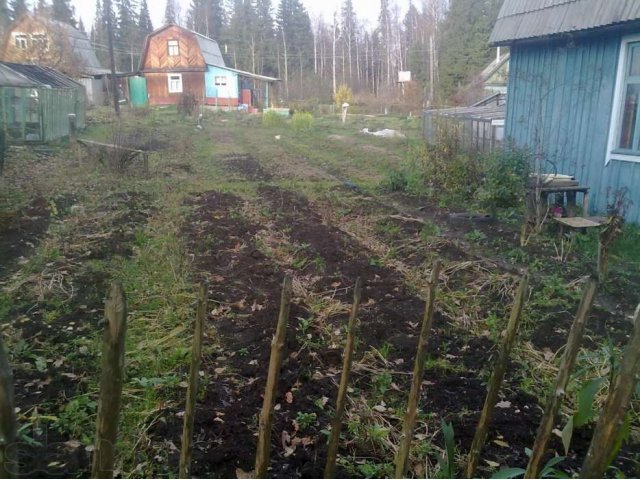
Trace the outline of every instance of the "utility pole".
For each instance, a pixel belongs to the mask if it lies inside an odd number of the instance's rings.
[[[112,6],[111,0],[104,0],[104,9],[106,12],[106,17],[108,40],[109,55],[110,59],[111,79],[111,86],[114,103],[114,111],[118,117],[120,114],[120,110],[119,99],[116,76],[116,70],[113,43],[113,28],[111,20]]]

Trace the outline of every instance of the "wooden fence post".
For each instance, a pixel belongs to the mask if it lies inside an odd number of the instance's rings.
[[[515,299],[507,327],[506,335],[492,376],[489,383],[487,395],[472,444],[466,470],[466,478],[473,478],[475,470],[477,467],[483,447],[485,443],[489,426],[508,364],[511,351],[515,341],[517,329],[528,290],[529,280],[529,275],[527,271],[522,278]]]
[[[615,452],[615,444],[636,386],[636,377],[640,369],[640,304],[635,311],[634,320],[634,328],[632,337],[625,349],[620,368],[620,372],[610,390],[602,412],[595,429],[591,443],[580,474],[580,478],[603,478],[606,469],[613,460]]]
[[[425,311],[420,333],[414,367],[411,390],[409,395],[407,411],[405,416],[401,440],[396,458],[395,473],[395,478],[403,478],[407,470],[413,433],[417,417],[417,410],[423,378],[424,368],[426,357],[429,334],[432,326],[435,300],[439,275],[441,267],[441,263],[438,259],[433,265],[430,279],[427,288],[427,298]]]
[[[111,287],[110,297],[105,304],[105,314],[106,326],[104,336],[102,352],[102,370],[100,382],[100,395],[98,407],[97,424],[91,478],[112,478],[113,474],[119,415],[124,373],[124,365],[127,307],[122,283],[114,282]]]
[[[195,412],[198,389],[198,383],[201,361],[203,340],[208,301],[208,285],[204,282],[200,287],[192,349],[192,354],[187,394],[183,428],[179,472],[179,478],[183,479],[189,478],[190,472],[192,440],[195,416]]]
[[[2,337],[0,334],[0,478],[15,478],[18,474],[18,469],[16,423],[14,396],[14,392],[13,375],[4,346]]]
[[[277,392],[279,373],[282,361],[282,350],[284,345],[292,295],[292,278],[288,276],[284,279],[281,299],[280,312],[275,335],[274,336],[271,345],[271,351],[269,367],[262,409],[259,418],[258,444],[257,448],[255,468],[255,478],[266,478],[270,458],[271,436],[274,402]]]
[[[336,403],[336,408],[333,420],[328,448],[327,459],[324,474],[324,479],[334,478],[336,469],[336,461],[342,424],[342,420],[346,401],[347,388],[352,365],[355,340],[355,331],[357,324],[357,316],[361,298],[361,279],[358,278],[355,285],[353,303],[348,323],[348,332],[343,357],[343,366],[339,388]]]
[[[555,384],[549,395],[546,408],[540,425],[538,429],[530,460],[526,469],[525,478],[537,478],[545,452],[548,441],[553,429],[556,417],[566,393],[566,389],[575,361],[585,328],[587,319],[593,304],[598,284],[597,278],[590,277],[583,294],[579,307],[570,331]]]

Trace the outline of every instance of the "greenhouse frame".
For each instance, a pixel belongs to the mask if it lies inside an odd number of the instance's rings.
[[[83,86],[65,75],[49,67],[4,62],[0,62],[0,127],[4,130],[8,143],[36,143],[53,141],[70,135],[69,114],[76,114],[76,125],[78,129],[84,128],[86,112],[86,94]]]

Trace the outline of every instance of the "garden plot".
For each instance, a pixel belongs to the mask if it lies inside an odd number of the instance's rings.
[[[157,138],[172,140],[150,159],[150,176],[125,178],[68,162],[58,166],[64,180],[75,170],[72,188],[56,190],[45,181],[56,169],[42,166],[33,180],[43,188],[12,210],[37,223],[27,249],[17,251],[11,270],[2,277],[2,329],[15,365],[20,425],[26,443],[24,465],[41,475],[76,476],[88,473],[96,409],[96,378],[103,299],[113,278],[123,281],[130,308],[121,434],[117,448],[118,474],[125,476],[176,476],[184,411],[185,385],[197,282],[208,280],[210,296],[200,390],[196,410],[192,471],[193,476],[232,477],[250,471],[254,464],[258,423],[283,277],[294,276],[294,296],[276,402],[271,461],[271,476],[308,477],[323,475],[328,430],[340,375],[345,330],[356,277],[364,280],[358,338],[339,454],[338,474],[360,477],[392,476],[424,306],[424,289],[435,259],[443,263],[409,472],[414,476],[438,475],[437,458],[444,450],[442,419],[454,425],[455,469],[460,473],[472,440],[490,373],[521,272],[526,266],[532,271],[532,288],[478,474],[489,477],[501,467],[525,465],[564,343],[590,267],[587,261],[560,263],[554,256],[552,240],[518,248],[518,224],[505,219],[479,223],[450,221],[451,210],[433,199],[380,191],[386,169],[408,151],[407,141],[375,142],[376,152],[364,149],[357,131],[368,125],[340,126],[335,119],[318,119],[318,131],[276,133],[251,118],[224,114],[207,116],[203,130],[172,112],[152,112],[148,119],[128,118],[143,131],[158,130]],[[640,283],[636,271],[617,269],[598,297],[558,429],[577,408],[576,394],[586,380],[609,374],[611,355],[617,356],[631,329],[626,317],[640,294],[628,286]],[[558,467],[570,473],[578,472],[594,427],[576,429],[568,455]],[[632,436],[614,465],[628,476],[637,472],[638,424],[632,421]],[[91,139],[107,139],[108,127],[94,123]],[[548,453],[565,455],[561,439],[554,435]],[[340,134],[349,140],[327,144],[327,136]],[[632,418],[638,418],[638,403],[632,404]],[[85,208],[73,209],[58,197]],[[605,390],[595,396],[601,405]]]

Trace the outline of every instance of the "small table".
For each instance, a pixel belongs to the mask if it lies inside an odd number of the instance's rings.
[[[576,199],[577,193],[583,193],[582,204],[582,215],[588,214],[589,202],[589,191],[590,187],[581,185],[564,186],[560,185],[552,186],[543,186],[537,187],[532,185],[527,187],[526,192],[526,205],[528,213],[534,211],[535,226],[540,227],[549,210],[542,207],[548,203],[548,196],[551,194],[562,194],[566,196],[567,216],[574,217],[576,213]],[[538,191],[540,196],[539,203],[537,196]]]
[[[609,219],[605,217],[554,217],[554,221],[560,225],[560,230],[559,234],[560,242],[560,250],[559,255],[562,262],[566,261],[570,253],[573,246],[574,235],[570,232],[569,238],[565,240],[565,229],[579,230],[589,228],[600,227],[608,223]]]

